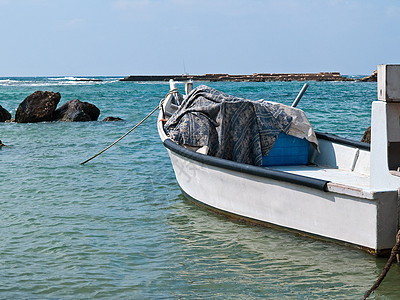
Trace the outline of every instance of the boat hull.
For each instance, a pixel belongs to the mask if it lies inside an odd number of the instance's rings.
[[[394,245],[397,228],[397,191],[376,193],[372,199],[358,197],[337,193],[327,192],[325,186],[315,182],[308,183],[306,178],[284,180],[252,172],[235,171],[234,167],[229,169],[224,166],[218,166],[218,159],[212,157],[213,163],[206,163],[208,156],[195,153],[189,158],[182,146],[171,146],[173,142],[169,141],[169,145],[165,141],[179,186],[187,197],[219,212],[258,223],[270,224],[284,228],[352,245],[363,248],[375,254],[381,254]],[[236,167],[243,164],[234,163]]]

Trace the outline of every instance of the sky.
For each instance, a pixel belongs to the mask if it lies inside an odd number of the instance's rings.
[[[400,63],[400,1],[396,0],[198,0],[0,0],[0,77],[31,76],[117,76],[156,74],[191,74],[224,73],[234,74],[339,72],[345,75],[371,74],[378,64]]]

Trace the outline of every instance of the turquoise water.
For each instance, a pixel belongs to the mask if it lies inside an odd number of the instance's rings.
[[[27,299],[85,299],[89,298],[118,299],[357,299],[373,284],[387,260],[376,258],[361,251],[330,243],[318,241],[284,232],[233,222],[198,208],[181,195],[167,153],[158,137],[155,114],[118,144],[100,156],[83,166],[78,164],[113,142],[148,114],[168,91],[168,83],[144,83],[120,82],[113,78],[102,78],[103,82],[82,82],[69,78],[0,78],[0,104],[14,114],[19,103],[27,96],[37,90],[61,92],[61,103],[75,98],[95,104],[101,111],[100,120],[109,115],[124,118],[122,122],[56,123],[19,124],[0,122],[0,139],[9,146],[0,149],[0,283],[0,299],[20,298]],[[315,129],[359,140],[370,123],[370,104],[376,97],[376,83],[332,82],[309,82],[309,87],[298,107],[304,109]],[[291,104],[304,83],[297,82],[251,83],[225,83],[205,83],[230,94],[256,100],[261,98]],[[398,285],[400,266],[394,265],[380,288],[372,295],[371,299],[399,299],[400,295]]]

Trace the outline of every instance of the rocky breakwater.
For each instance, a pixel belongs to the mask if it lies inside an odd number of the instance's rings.
[[[253,82],[278,81],[354,81],[354,79],[344,77],[338,72],[321,72],[319,73],[256,73],[249,75],[212,74],[196,75],[132,75],[119,80],[122,81],[167,81],[171,79],[178,81],[185,81],[190,79],[194,81],[209,81],[216,82],[214,81]]]

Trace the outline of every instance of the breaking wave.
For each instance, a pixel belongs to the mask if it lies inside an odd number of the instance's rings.
[[[96,77],[91,78],[81,77],[49,77],[51,78],[43,77],[32,77],[30,78],[0,78],[0,86],[22,86],[26,87],[55,86],[82,85],[100,85],[112,83],[116,82],[121,78],[111,77],[104,78]]]

